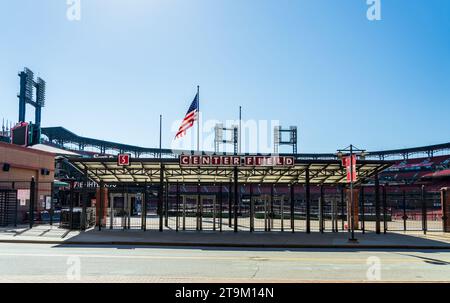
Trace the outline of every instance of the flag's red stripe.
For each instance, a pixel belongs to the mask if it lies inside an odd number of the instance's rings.
[[[188,125],[192,125],[195,120],[196,119],[190,119],[188,120],[183,122],[179,128],[180,129],[181,129],[187,126]]]
[[[182,126],[191,122],[195,121],[195,117],[190,118],[185,120],[184,119],[180,127],[182,127]]]
[[[182,122],[176,135],[176,138],[179,138],[184,136],[189,128],[193,126],[194,122],[197,118],[197,108],[186,115]]]
[[[187,130],[188,129],[193,126],[193,122],[195,121],[192,121],[194,120],[190,121],[190,123],[182,125],[179,129],[178,132],[182,132]]]

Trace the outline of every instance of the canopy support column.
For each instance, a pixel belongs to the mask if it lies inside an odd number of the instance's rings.
[[[383,212],[383,230],[384,234],[386,234],[388,229],[387,222],[387,184],[385,184],[382,188],[382,194]]]
[[[71,180],[70,183],[70,213],[69,217],[70,223],[70,230],[73,230],[73,221],[74,201],[75,198],[74,193],[74,180]],[[102,218],[100,216],[99,230],[101,230],[101,220]],[[33,189],[32,193],[34,196],[32,197],[35,197],[35,192]],[[101,181],[101,188],[102,190],[102,185],[103,183]],[[100,208],[101,206],[102,208],[102,203],[100,203]],[[34,203],[35,199],[33,202],[33,206],[34,204]],[[101,211],[102,211],[102,209],[101,207]],[[34,212],[33,215],[34,217]]]
[[[228,191],[228,216],[229,226],[231,229],[232,225],[232,183],[231,179],[229,184]]]
[[[250,188],[250,232],[253,232],[254,230],[254,209],[253,192],[253,187],[251,183],[249,184]]]
[[[361,211],[362,229],[362,233],[365,234],[365,190],[364,186],[361,186],[360,194],[361,202]]]
[[[294,184],[291,184],[290,187],[290,217],[292,233],[296,232],[295,231],[295,214],[294,207],[295,203],[294,190],[295,189]]]
[[[158,201],[158,205],[157,210],[159,218],[159,231],[162,232],[163,230],[163,214],[162,207],[163,209],[164,189],[164,166],[165,165],[161,164],[160,169],[160,179],[159,186]]]
[[[197,231],[201,230],[201,209],[200,211],[201,205],[200,207],[201,201],[201,190],[200,183],[197,183],[197,197],[196,214],[196,229]]]
[[[422,185],[421,189],[422,215],[422,225],[424,234],[428,233],[427,232],[427,213],[426,196],[425,187],[426,186]]]
[[[223,216],[223,186],[224,185],[220,184],[219,197],[219,231],[222,232]]]
[[[170,186],[168,181],[166,181],[166,185],[165,202],[165,208],[164,206],[165,212],[164,210],[165,218],[165,222],[164,222],[166,227],[169,227],[168,220],[169,222],[169,192]]]
[[[141,201],[141,229],[144,231],[146,231],[146,224],[147,206],[148,191],[147,186],[147,181],[145,181]]]
[[[100,181],[99,196],[98,194],[99,199],[98,199],[97,203],[99,203],[98,210],[99,208],[98,217],[98,227],[100,232],[103,224],[104,212],[104,202],[105,186],[103,181]],[[73,204],[71,201],[71,221],[70,225],[72,230],[73,220]],[[74,182],[71,182],[71,186],[73,189],[72,183]]]
[[[340,188],[340,195],[341,213],[341,224],[342,222],[341,230],[345,230],[345,197],[344,192],[345,188],[344,185],[341,185]]]
[[[323,185],[320,186],[320,190],[319,209],[319,229],[320,233],[324,233],[324,196]]]
[[[238,169],[236,166],[234,169],[234,232],[237,232],[238,230],[238,208],[240,197],[238,179]]]
[[[406,233],[407,227],[407,217],[406,200],[406,192],[404,189],[402,192],[403,199],[402,203],[403,209],[403,217],[402,215],[403,223],[403,229]]]
[[[274,202],[274,184],[271,184],[270,204],[269,207],[269,220],[268,229],[270,232],[273,227],[274,208],[273,206]]]
[[[177,179],[176,188],[176,232],[180,231],[179,230],[179,213],[180,195],[179,186],[179,182]]]
[[[380,210],[380,188],[378,172],[375,176],[375,204],[376,224],[376,234],[380,234],[381,232],[380,220],[381,215]]]
[[[88,173],[86,167],[83,172],[84,176],[83,177],[83,195],[82,204],[83,202],[82,209],[81,226],[81,230],[84,231],[86,230],[86,221],[88,197]]]
[[[311,232],[310,223],[310,205],[311,201],[310,190],[310,175],[309,168],[307,168],[306,171],[305,181],[306,191],[306,233],[310,233]]]

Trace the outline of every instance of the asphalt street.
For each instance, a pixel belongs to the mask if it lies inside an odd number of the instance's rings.
[[[309,249],[268,249],[188,248],[113,246],[86,246],[34,244],[6,244],[0,244],[0,282],[322,282],[409,281],[413,282],[430,281],[441,281],[450,282],[450,251],[425,250],[421,251],[399,250]]]

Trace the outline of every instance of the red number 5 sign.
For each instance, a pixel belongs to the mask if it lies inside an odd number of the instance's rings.
[[[129,166],[130,164],[130,154],[119,154],[118,156],[118,160],[117,164],[120,166]]]

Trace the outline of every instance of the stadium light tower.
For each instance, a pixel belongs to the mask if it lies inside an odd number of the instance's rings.
[[[215,148],[214,147],[215,153],[218,153],[220,149],[220,145],[223,144],[232,144],[234,148],[234,154],[238,154],[239,150],[238,151],[239,139],[239,131],[238,126],[234,125],[230,128],[228,128],[224,127],[223,123],[217,123],[215,127],[215,136],[214,140]],[[225,132],[230,133],[231,133],[231,138],[227,139],[228,138],[224,138]]]
[[[279,153],[279,149],[280,145],[288,145],[292,147],[292,152],[293,154],[297,154],[297,127],[295,126],[291,126],[287,129],[284,129],[280,126],[274,126],[274,153],[277,154]],[[288,133],[289,134],[289,138],[287,140],[282,138],[284,133]]]
[[[350,181],[350,220],[351,228],[349,229],[350,235],[349,242],[357,242],[357,239],[355,237],[354,219],[353,194],[353,189],[354,181],[356,181],[354,177],[354,170],[356,167],[356,157],[364,158],[366,154],[366,150],[356,148],[354,145],[350,144],[351,145],[344,149],[337,150],[337,157],[341,159],[345,157],[350,160],[349,163],[350,169],[349,174],[350,172],[350,178],[347,178],[347,182]],[[348,213],[348,207],[347,210]]]
[[[35,107],[35,121],[32,134],[32,143],[36,144],[40,143],[41,125],[41,115],[42,109],[45,105],[46,87],[46,82],[42,79],[38,77],[36,82],[34,79],[34,74],[29,68],[24,68],[24,71],[19,73],[20,81],[20,92],[18,96],[19,100],[19,123],[25,122],[26,116],[26,104],[29,104]]]

